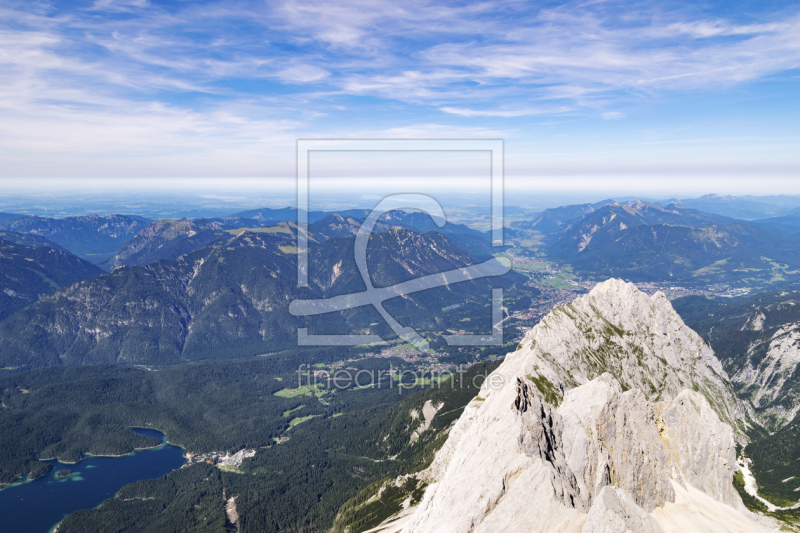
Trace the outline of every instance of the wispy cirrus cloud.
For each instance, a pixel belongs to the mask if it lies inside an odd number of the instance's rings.
[[[566,107],[533,109],[529,108],[507,109],[496,109],[478,110],[474,109],[444,106],[439,109],[443,112],[464,117],[502,117],[506,118],[517,117],[522,117],[546,114],[557,114],[571,111],[575,108]]]
[[[315,0],[164,2],[153,0],[88,0],[84,3],[8,2],[0,11],[0,148],[46,154],[50,150],[93,152],[92,146],[122,153],[128,145],[138,154],[195,153],[195,147],[225,146],[250,153],[259,142],[288,147],[290,138],[324,132],[425,131],[440,135],[459,130],[521,132],[519,125],[528,117],[590,117],[623,122],[631,102],[657,102],[666,95],[708,93],[792,76],[800,66],[800,7],[731,16],[736,10],[639,2],[568,2],[540,7],[516,0],[461,1]]]
[[[604,96],[666,90],[688,90],[717,87],[754,80],[800,67],[800,11],[770,22],[745,23],[715,18],[681,21],[681,11],[665,12],[645,4],[631,10],[615,2],[569,3],[554,8],[537,10],[515,1],[470,4],[440,3],[418,0],[401,4],[387,1],[345,0],[335,3],[316,1],[193,5],[170,11],[143,1],[102,0],[88,9],[46,14],[4,9],[7,22],[6,38],[0,45],[7,62],[20,64],[17,41],[26,47],[29,73],[58,69],[67,76],[92,76],[96,81],[152,91],[169,90],[217,93],[252,93],[242,80],[271,79],[296,86],[291,91],[329,91],[353,95],[370,95],[403,102],[430,103],[444,109],[490,105],[499,93],[525,108],[542,99],[559,99],[578,107]],[[134,7],[136,14],[96,16],[89,12]]]

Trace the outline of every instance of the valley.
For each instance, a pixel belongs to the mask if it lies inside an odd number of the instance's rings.
[[[487,398],[477,390],[491,371],[526,346],[531,329],[569,332],[569,349],[583,353],[575,362],[560,354],[562,341],[535,349],[541,359],[524,372],[534,393],[557,408],[569,390],[609,372],[624,390],[640,389],[653,401],[668,401],[684,387],[701,392],[744,449],[762,496],[782,508],[798,499],[785,479],[800,475],[791,461],[774,470],[776,454],[794,456],[796,371],[789,363],[794,317],[795,266],[767,260],[770,269],[731,268],[717,250],[685,252],[709,263],[689,276],[670,276],[655,268],[646,278],[626,269],[640,294],[672,302],[684,321],[709,342],[722,363],[705,378],[676,369],[695,345],[687,333],[669,334],[669,344],[627,336],[575,303],[593,293],[614,260],[563,253],[576,228],[616,215],[641,228],[669,222],[690,229],[729,220],[680,208],[606,202],[594,207],[560,208],[533,218],[533,228],[509,226],[508,246],[496,253],[511,260],[511,272],[500,278],[441,287],[385,302],[389,314],[420,333],[430,346],[422,351],[394,335],[374,309],[363,308],[317,317],[293,317],[286,310],[291,299],[334,296],[364,289],[352,259],[353,239],[365,212],[316,213],[311,217],[310,286],[300,291],[294,285],[297,231],[291,210],[260,209],[217,218],[152,222],[105,260],[83,280],[31,297],[32,302],[0,321],[0,395],[0,482],[7,484],[26,476],[41,477],[43,457],[72,463],[88,455],[119,455],[150,445],[146,438],[129,432],[129,426],[159,429],[187,451],[188,465],[164,478],[134,483],[96,509],[71,513],[58,531],[91,531],[100,524],[138,524],[136,530],[158,531],[186,513],[208,524],[197,530],[221,531],[228,527],[221,490],[235,497],[238,531],[362,531],[376,526],[408,505],[419,505],[433,479],[418,474],[430,466],[464,409]],[[368,268],[376,286],[386,286],[452,268],[460,268],[492,255],[483,233],[466,223],[438,233],[422,218],[401,213],[383,219],[369,244]],[[503,287],[503,343],[495,346],[448,346],[440,335],[485,333],[491,329],[490,287]],[[293,333],[298,326],[326,334],[356,331],[381,335],[385,346],[299,347]],[[22,265],[32,253],[70,254],[35,234],[6,233],[23,255],[6,255]],[[623,234],[604,236],[603,257],[629,257],[631,240]],[[738,494],[754,510],[792,525],[795,511],[767,511],[742,487]],[[421,433],[412,413],[424,412],[423,404],[439,405]],[[627,293],[627,285],[610,285],[608,299]],[[631,377],[633,367],[648,365],[649,374]],[[696,364],[710,356],[697,343]],[[738,265],[756,265],[741,253]],[[683,355],[668,355],[677,342]],[[405,479],[387,490],[391,479]]]

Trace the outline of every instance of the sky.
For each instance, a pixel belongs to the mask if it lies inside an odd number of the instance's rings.
[[[503,139],[506,190],[603,190],[641,194],[800,194],[800,3],[773,1],[619,2],[615,1],[541,2],[518,1],[434,2],[422,0],[256,1],[94,0],[61,2],[0,0],[0,191],[191,188],[215,190],[290,189],[294,186],[297,139]],[[479,156],[473,169],[434,163],[425,171],[416,164],[360,157],[329,158],[327,176],[358,175],[403,183],[411,177],[446,187],[470,187],[478,181],[465,178],[486,166]],[[320,176],[319,187],[342,187],[341,180]]]

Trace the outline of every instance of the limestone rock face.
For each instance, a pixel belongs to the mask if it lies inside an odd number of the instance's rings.
[[[526,336],[520,349],[512,354],[487,378],[478,396],[469,403],[429,468],[421,474],[430,486],[402,531],[443,533],[515,531],[633,532],[692,531],[684,527],[702,515],[708,524],[733,515],[740,531],[768,531],[744,507],[731,482],[736,468],[735,432],[719,415],[736,421],[745,408],[731,393],[724,371],[713,353],[695,333],[684,325],[663,295],[648,297],[629,284],[611,279],[571,305],[556,309]],[[702,531],[728,531],[711,527]]]
[[[506,528],[531,531],[625,531],[620,524],[633,531],[661,531],[649,512],[675,501],[674,483],[699,489],[717,501],[742,511],[743,506],[731,483],[735,468],[735,442],[731,428],[722,423],[701,394],[687,390],[671,401],[650,403],[639,390],[623,391],[614,377],[607,373],[566,393],[558,409],[543,401],[531,380],[521,378],[495,389],[485,387],[478,398],[470,403],[426,475],[432,483],[404,532],[434,532],[499,531]]]
[[[683,322],[666,297],[660,292],[650,297],[633,285],[613,278],[599,284],[588,294],[577,299],[571,304],[557,307],[526,334],[519,350],[508,355],[498,371],[509,379],[515,376],[532,376],[533,381],[548,400],[555,401],[567,390],[587,382],[605,372],[611,373],[624,389],[640,389],[650,401],[673,399],[684,389],[697,390],[706,397],[721,419],[733,427],[740,442],[744,442],[744,418],[751,408],[737,397],[721,364],[705,341]]]
[[[733,381],[743,385],[743,393],[749,397],[755,406],[761,408],[761,418],[776,430],[794,419],[800,411],[800,387],[794,377],[800,364],[800,322],[790,322],[768,333],[767,337],[754,340],[747,347],[747,361],[745,366],[732,377]],[[763,312],[757,310],[750,318],[742,329],[763,330],[764,318]]]
[[[632,498],[626,491],[609,485],[604,487],[598,495],[594,504],[587,515],[586,521],[582,529],[582,533],[664,533],[656,520],[635,504]]]

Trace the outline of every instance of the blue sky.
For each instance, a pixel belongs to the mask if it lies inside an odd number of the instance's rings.
[[[366,0],[201,2],[145,0],[109,0],[57,2],[3,0],[0,4],[0,190],[46,186],[107,187],[136,183],[149,187],[201,185],[213,188],[292,185],[295,140],[299,138],[504,138],[509,188],[662,192],[800,193],[800,5],[796,2],[528,2],[520,1],[450,2]]]

